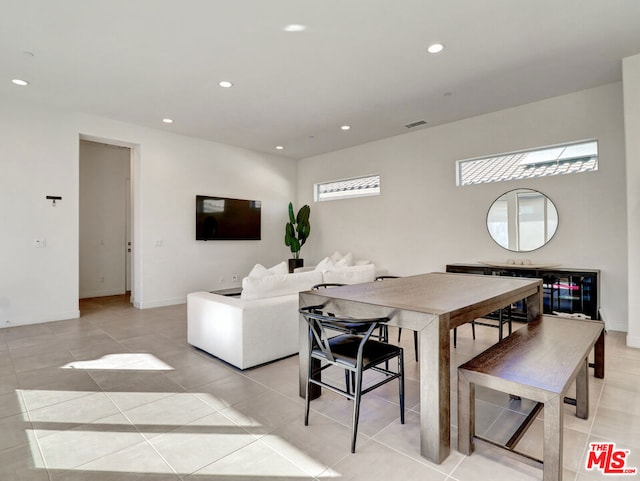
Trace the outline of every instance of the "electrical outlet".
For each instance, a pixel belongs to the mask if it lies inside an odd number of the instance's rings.
[[[237,282],[238,276],[236,275],[232,275],[231,279],[233,283],[234,282]]]
[[[33,244],[34,247],[37,248],[45,248],[46,246],[46,239],[44,238],[36,238],[38,239],[34,239]]]

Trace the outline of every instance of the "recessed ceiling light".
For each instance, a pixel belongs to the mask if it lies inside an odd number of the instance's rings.
[[[173,119],[168,118],[164,118],[161,120],[165,123],[170,124],[174,122]]]
[[[229,88],[233,86],[233,83],[229,81],[220,81],[219,84],[220,87],[225,88]]]
[[[348,130],[350,130],[351,127],[348,125],[342,125],[340,128],[345,131]]]
[[[283,150],[284,148],[284,146],[279,145],[275,147],[277,150]]]
[[[438,53],[440,53],[444,48],[444,46],[443,45],[439,43],[435,43],[435,44],[430,45],[427,50],[428,52],[433,54]]]
[[[290,25],[286,25],[283,29],[285,32],[289,32],[293,33],[305,31],[307,27],[305,25],[297,24],[288,24]]]
[[[12,83],[19,86],[25,86],[29,85],[29,82],[25,80],[15,78],[17,79],[12,79]]]

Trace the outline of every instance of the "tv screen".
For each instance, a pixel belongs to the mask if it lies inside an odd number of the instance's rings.
[[[261,201],[236,199],[196,195],[196,240],[261,240]]]

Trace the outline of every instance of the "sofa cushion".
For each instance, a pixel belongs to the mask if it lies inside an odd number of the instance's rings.
[[[272,275],[279,275],[288,273],[288,264],[284,261],[268,269],[260,264],[256,264],[249,273],[247,277],[260,278]]]
[[[321,272],[317,271],[310,271],[288,274],[278,274],[268,275],[260,278],[252,277],[245,277],[242,282],[243,290],[241,296],[242,299],[257,299],[294,294],[303,291],[309,290],[315,285],[323,282],[323,277]]]
[[[372,282],[375,280],[376,270],[374,264],[366,264],[330,270],[323,272],[323,282],[326,283],[354,284],[368,282]]]
[[[353,265],[353,253],[349,252],[343,256],[339,251],[336,251],[328,258],[333,262],[335,266],[340,267],[348,267]]]
[[[316,265],[315,270],[322,272],[333,269],[335,265],[335,263],[328,257],[326,257],[323,259]]]

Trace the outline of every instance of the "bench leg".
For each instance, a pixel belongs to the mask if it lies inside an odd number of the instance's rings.
[[[582,419],[587,419],[589,414],[589,408],[588,367],[588,359],[584,360],[576,377],[576,416]]]
[[[474,451],[473,439],[475,432],[475,385],[469,382],[461,371],[458,371],[458,398],[457,402],[458,416],[458,450],[465,455],[469,455]]]
[[[553,400],[549,401],[544,404],[544,436],[543,459],[543,481],[559,481],[562,479],[563,453],[563,396],[557,396]]]
[[[594,377],[599,378],[604,378],[605,372],[605,333],[604,328],[595,344],[594,353]]]

